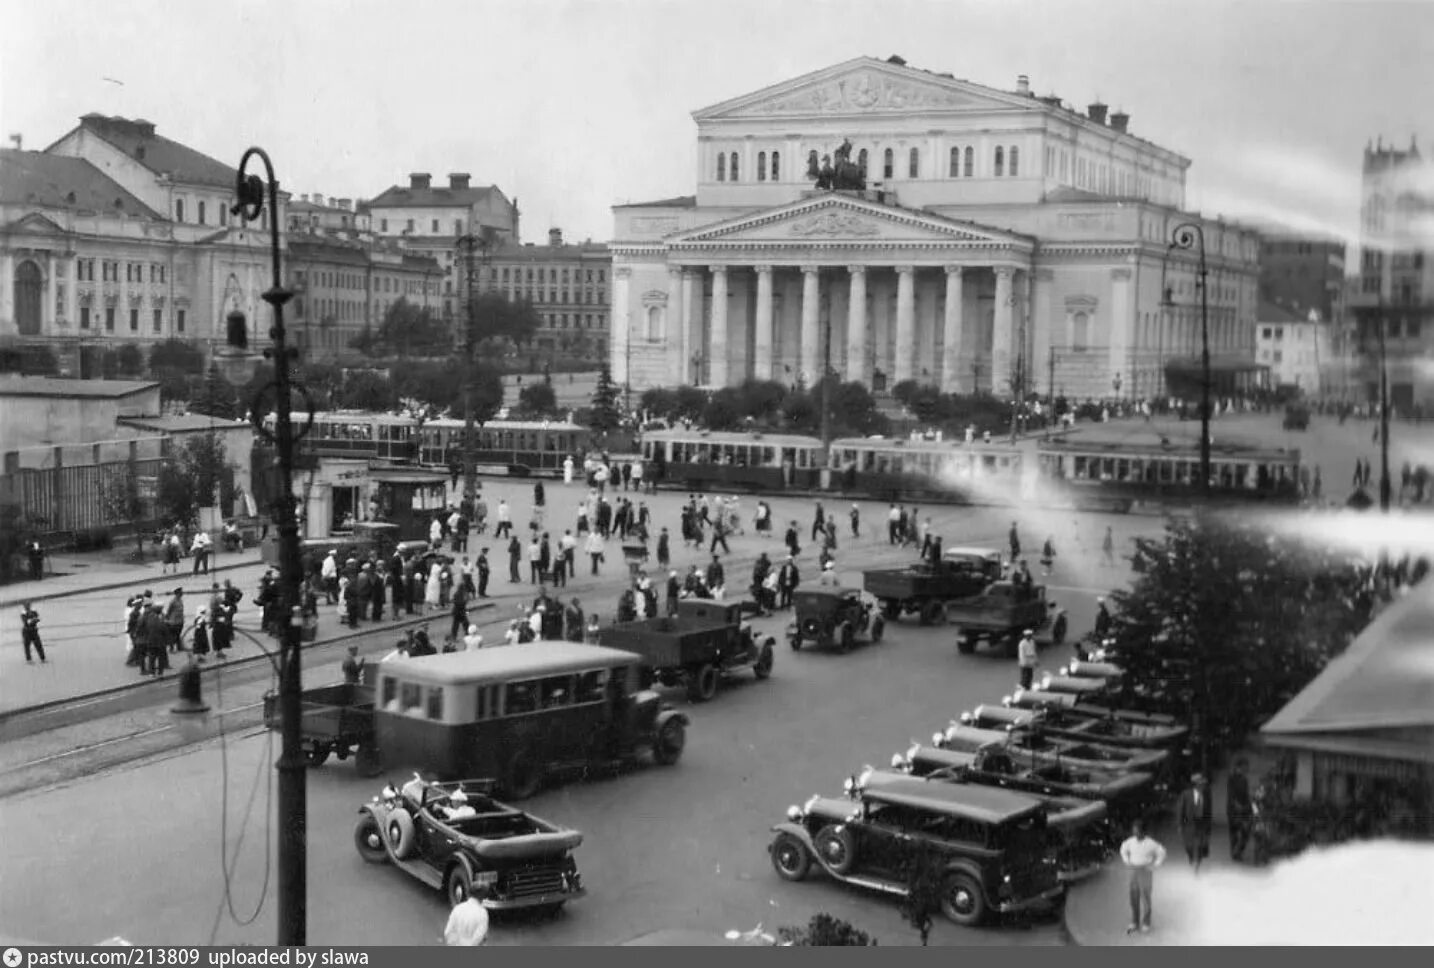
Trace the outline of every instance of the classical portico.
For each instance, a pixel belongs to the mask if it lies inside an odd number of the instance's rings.
[[[667,342],[662,351],[668,379],[714,386],[730,385],[749,378],[810,385],[820,379],[824,359],[840,378],[888,388],[909,378],[951,391],[1006,390],[1020,342],[1026,334],[1024,286],[1030,275],[1033,240],[1020,235],[873,202],[857,194],[815,193],[790,205],[673,236],[664,245],[669,278],[664,294]],[[614,318],[631,311],[630,275],[620,250],[615,252]],[[626,347],[618,355],[624,363],[632,354]],[[628,378],[615,366],[615,379]]]

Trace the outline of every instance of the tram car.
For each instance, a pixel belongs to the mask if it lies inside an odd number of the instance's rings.
[[[982,504],[1010,504],[1023,492],[1031,463],[1029,455],[1013,445],[946,440],[874,437],[837,439],[832,444],[833,485],[846,492],[864,494],[879,500],[895,501],[913,499]]]
[[[1114,502],[1128,508],[1136,502],[1191,504],[1205,500],[1200,483],[1200,455],[1198,441],[1144,440],[1109,442],[1082,439],[1077,435],[1067,439],[1057,438],[1038,444],[1037,457],[1041,482],[1079,503]],[[1211,475],[1209,498],[1215,503],[1257,502],[1294,505],[1299,499],[1300,452],[1296,449],[1264,449],[1232,443],[1213,442],[1210,455]]]
[[[661,482],[686,490],[704,491],[808,489],[818,487],[823,447],[820,440],[809,436],[759,432],[743,433],[674,429],[644,433],[641,453],[646,465],[654,468]]]
[[[593,440],[591,430],[567,421],[523,421],[493,420],[474,428],[476,463],[481,473],[502,473],[514,476],[556,476],[561,475],[565,458],[571,456],[579,469],[585,456],[592,450]],[[460,418],[440,418],[425,421],[417,432],[419,462],[426,466],[446,468],[451,458],[458,458],[462,454],[465,421]]]
[[[299,443],[300,452],[318,458],[334,458],[376,461],[394,464],[409,464],[415,462],[418,420],[412,416],[342,410],[315,412],[313,424]],[[294,412],[291,417],[296,433],[302,430],[308,422],[308,412]],[[265,417],[264,426],[271,433],[275,430],[277,415],[271,412]]]

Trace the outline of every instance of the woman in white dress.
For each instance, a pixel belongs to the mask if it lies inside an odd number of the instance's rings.
[[[430,565],[425,588],[425,602],[429,610],[437,610],[441,605],[441,576],[442,568],[439,561],[434,560]]]
[[[568,455],[563,462],[563,474],[564,484],[568,485],[572,484],[574,475],[574,463],[572,457]]]

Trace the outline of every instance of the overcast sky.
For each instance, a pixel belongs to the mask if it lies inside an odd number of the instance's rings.
[[[1131,132],[1190,156],[1189,206],[1212,215],[1281,217],[1352,233],[1357,227],[1360,169],[1365,142],[1379,136],[1406,148],[1413,133],[1434,152],[1434,4],[1271,0],[545,0],[5,0],[0,5],[0,134],[22,133],[26,148],[45,148],[91,111],[150,119],[166,135],[234,165],[251,142],[271,152],[283,187],[293,192],[370,198],[414,172],[471,172],[475,183],[494,183],[521,203],[524,241],[542,241],[551,226],[561,226],[569,240],[611,236],[611,204],[692,193],[696,140],[691,111],[857,56],[902,55],[910,65],[1009,90],[1024,72],[1039,96],[1054,92],[1080,108],[1097,98],[1132,115]]]

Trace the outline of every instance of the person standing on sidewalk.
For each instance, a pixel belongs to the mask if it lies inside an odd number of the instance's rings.
[[[38,656],[41,663],[46,663],[47,659],[43,647],[39,630],[40,617],[29,601],[22,604],[21,613],[22,640],[26,663],[32,662],[32,648]]]
[[[1143,821],[1137,819],[1132,826],[1132,835],[1122,843],[1120,850],[1121,859],[1131,873],[1129,892],[1131,911],[1131,921],[1127,929],[1127,934],[1137,931],[1150,932],[1151,926],[1153,871],[1164,863],[1166,851],[1162,845],[1146,834]]]
[[[1209,842],[1212,823],[1212,804],[1205,776],[1197,771],[1191,778],[1191,786],[1180,795],[1177,814],[1183,845],[1194,871],[1198,875],[1201,862],[1208,856]]]
[[[1019,683],[1022,690],[1031,690],[1035,673],[1038,663],[1038,652],[1032,629],[1026,629],[1018,644]]]

